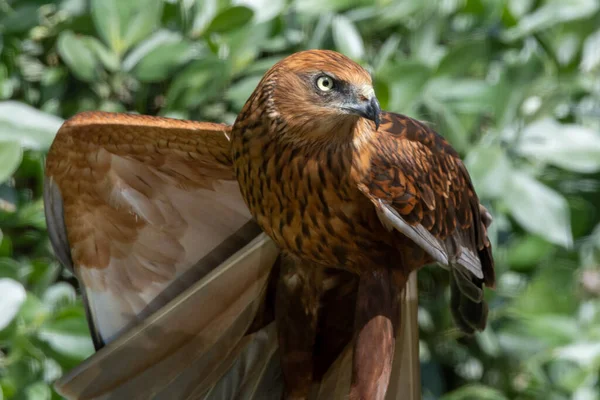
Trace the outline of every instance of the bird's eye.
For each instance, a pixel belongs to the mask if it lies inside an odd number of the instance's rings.
[[[316,84],[319,90],[320,90],[324,92],[328,92],[332,90],[334,86],[334,82],[332,78],[328,76],[324,75],[317,77],[317,79]]]

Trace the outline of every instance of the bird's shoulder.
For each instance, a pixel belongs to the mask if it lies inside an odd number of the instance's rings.
[[[467,210],[471,201],[478,201],[466,169],[458,154],[444,138],[424,123],[402,115],[384,112],[382,116],[382,122],[379,130],[373,140],[373,147],[368,174],[363,182],[371,195],[389,204],[411,224],[421,223],[435,234],[445,238],[458,226],[467,227],[472,223],[471,212],[457,213],[462,209]],[[445,212],[450,214],[444,218]]]
[[[493,286],[494,278],[490,244],[487,235],[488,213],[483,211],[467,170],[458,154],[445,139],[425,124],[409,117],[391,113],[383,113],[380,129],[373,136],[370,152],[368,173],[364,174],[358,188],[372,201],[381,222],[390,230],[397,230],[423,248],[437,261],[444,265],[459,263],[480,279],[484,279],[489,286]]]

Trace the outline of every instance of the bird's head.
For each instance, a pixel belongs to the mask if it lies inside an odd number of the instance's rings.
[[[379,125],[381,109],[374,92],[371,76],[364,68],[340,53],[324,50],[310,50],[293,54],[276,64],[267,74],[257,89],[266,101],[271,116],[283,120],[288,128],[310,136],[326,135],[342,131],[345,126],[352,127],[362,118],[372,121],[376,129]]]

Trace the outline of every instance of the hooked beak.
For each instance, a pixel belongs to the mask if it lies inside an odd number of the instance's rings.
[[[376,130],[378,130],[380,123],[380,118],[381,110],[380,105],[376,97],[374,95],[369,99],[362,101],[358,100],[353,104],[347,105],[343,108],[352,113],[375,122]]]

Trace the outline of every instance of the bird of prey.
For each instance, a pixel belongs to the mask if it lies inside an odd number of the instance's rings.
[[[455,150],[439,135],[426,125],[405,116],[382,111],[375,95],[370,74],[358,64],[336,51],[312,50],[294,54],[282,60],[267,72],[244,106],[231,131],[233,164],[243,197],[257,223],[283,252],[275,306],[286,398],[299,399],[308,397],[314,372],[313,364],[325,270],[335,268],[355,274],[359,280],[354,321],[355,330],[350,399],[384,399],[391,374],[398,312],[398,296],[411,272],[434,261],[448,267],[452,276],[451,305],[456,324],[468,334],[485,328],[488,309],[483,298],[483,285],[493,287],[495,279],[491,247],[486,230],[487,214],[482,209],[466,169]]]
[[[463,164],[445,140],[419,121],[380,111],[367,73],[358,65],[335,52],[313,51],[298,53],[277,64],[264,77],[233,126],[113,113],[82,113],[64,123],[47,156],[44,195],[49,234],[56,256],[79,280],[97,353],[58,382],[57,388],[64,397],[82,399],[140,398],[259,399],[281,398],[284,386],[286,398],[337,399],[351,394],[353,398],[383,398],[392,375],[386,399],[419,399],[418,350],[414,269],[437,260],[452,273],[451,308],[457,324],[468,333],[484,328],[487,309],[482,297],[482,285],[494,285],[493,262],[485,228],[492,219],[478,201]]]
[[[45,210],[49,236],[57,258],[78,277],[96,353],[56,383],[58,392],[68,399],[235,399],[280,399],[283,388],[276,330],[273,321],[274,288],[279,270],[278,249],[252,220],[234,177],[230,148],[230,126],[127,114],[86,111],[66,121],[60,129],[47,155],[44,188]],[[322,320],[318,338],[322,350],[315,362],[316,375],[311,399],[340,398],[349,386],[352,330],[357,281],[344,271],[328,271],[322,302]],[[417,399],[420,391],[416,307],[416,283],[414,278],[403,299],[403,327],[396,338],[403,351],[396,355],[395,373],[399,378],[389,398]]]

